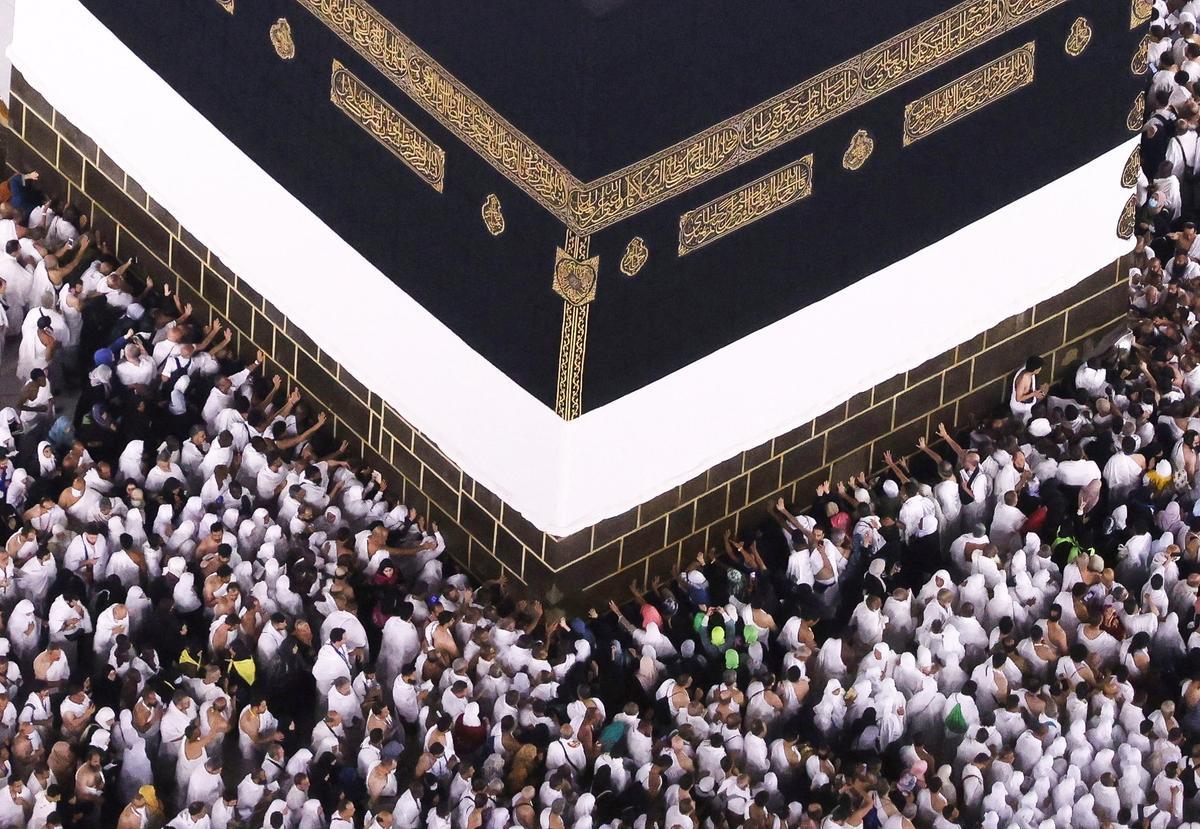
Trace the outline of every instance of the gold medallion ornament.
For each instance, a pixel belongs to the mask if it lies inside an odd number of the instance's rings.
[[[633,277],[641,270],[648,258],[648,250],[642,237],[633,237],[628,244],[620,262],[620,270],[626,277]]]
[[[1136,98],[1127,116],[1126,125],[1131,132],[1139,132],[1144,124],[1145,107],[1146,103],[1145,93],[1141,91]]]
[[[1150,37],[1147,33],[1142,39],[1137,50],[1132,59],[1130,65],[1131,72],[1136,76],[1145,75],[1148,71],[1148,48],[1150,41]]]
[[[562,248],[556,248],[556,255],[553,284],[553,289],[569,304],[578,306],[587,304],[594,300],[596,293],[599,257],[595,256],[585,260],[575,258]]]
[[[1117,236],[1122,239],[1131,239],[1135,230],[1136,217],[1137,199],[1136,195],[1130,195],[1120,216],[1117,226]]]
[[[865,129],[859,129],[852,137],[842,160],[843,167],[848,170],[856,171],[862,168],[873,152],[875,145],[873,139]]]
[[[280,58],[284,60],[292,60],[295,56],[295,46],[290,25],[286,19],[281,17],[270,28],[270,40]]]
[[[1141,165],[1140,150],[1140,146],[1134,148],[1123,169],[1121,179],[1121,185],[1125,188],[1131,188],[1136,186],[1138,179],[1138,175]]]
[[[230,14],[234,14],[235,10],[235,0],[216,0],[224,10]]]
[[[506,224],[501,205],[497,196],[493,193],[486,197],[481,210],[482,218],[487,229],[491,235],[498,236],[504,232]]]
[[[1086,49],[1092,37],[1092,27],[1085,17],[1077,17],[1072,24],[1067,37],[1064,48],[1068,55],[1072,57],[1077,57]]]
[[[1130,29],[1134,29],[1149,22],[1151,18],[1153,9],[1153,3],[1149,0],[1131,0]]]

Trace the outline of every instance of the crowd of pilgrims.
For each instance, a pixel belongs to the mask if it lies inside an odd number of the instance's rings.
[[[0,418],[0,829],[116,826],[120,829],[504,829],[880,828],[1161,829],[1200,824],[1200,339],[1193,312],[1200,275],[1191,175],[1200,51],[1192,2],[1159,0],[1153,22],[1143,166],[1169,174],[1142,181],[1137,246],[1130,258],[1130,330],[1051,387],[1036,356],[1015,372],[998,409],[879,458],[883,474],[821,484],[810,504],[763,503],[762,519],[706,550],[687,550],[681,566],[605,606],[571,613],[546,607],[503,578],[481,583],[455,569],[438,526],[401,501],[399,487],[328,441],[324,417],[255,360],[239,361],[219,320],[204,325],[174,293],[113,253],[80,211],[41,191],[36,171],[11,177],[0,212],[5,340],[16,349],[17,394]]]

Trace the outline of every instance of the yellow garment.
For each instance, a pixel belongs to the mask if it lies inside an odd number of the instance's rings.
[[[154,785],[145,785],[139,788],[138,792],[143,798],[151,811],[161,813],[161,805],[157,797]]]
[[[1156,491],[1162,492],[1169,488],[1173,483],[1174,479],[1174,475],[1159,475],[1155,470],[1149,470],[1147,476],[1149,481]]]
[[[253,685],[256,677],[256,666],[253,659],[234,660],[230,658],[229,663],[230,667],[240,675],[249,685]]]

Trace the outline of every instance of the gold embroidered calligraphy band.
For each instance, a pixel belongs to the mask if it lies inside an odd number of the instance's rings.
[[[536,200],[556,214],[566,211],[568,189],[578,184],[565,169],[434,61],[373,8],[361,0],[297,0],[445,127]]]
[[[810,195],[812,190],[813,155],[809,154],[803,158],[682,215],[679,224],[679,255],[683,256]]]
[[[744,112],[638,162],[591,182],[581,182],[554,158],[497,113],[364,0],[297,0],[444,126],[576,233],[590,234],[685,191],[804,134],[1062,4],[1068,0],[969,0]]]
[[[401,114],[383,100],[338,61],[332,62],[331,99],[335,105],[439,193],[443,191],[445,164],[445,151],[435,144]]]
[[[906,146],[928,136],[1033,82],[1035,67],[1035,43],[1031,42],[910,103],[904,109],[903,142]]]
[[[589,305],[574,305],[564,302],[558,377],[556,387],[556,413],[565,420],[573,420],[582,414],[582,382],[587,340]]]

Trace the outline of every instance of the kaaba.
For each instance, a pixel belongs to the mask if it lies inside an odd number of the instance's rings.
[[[1126,196],[1119,175],[1129,153],[1149,9],[1144,0],[871,0],[858,4],[700,0],[448,0],[421,3],[381,0],[21,0],[12,59],[22,76],[237,275],[236,284],[272,302],[313,344],[438,448],[450,464],[552,538],[564,538],[679,486],[731,456],[779,437],[853,396],[1067,290],[1128,249],[1111,231]],[[88,44],[96,77],[79,79],[98,104],[63,78],[50,49],[28,37],[39,24],[55,27],[65,45]],[[378,449],[374,412],[361,436]]]

